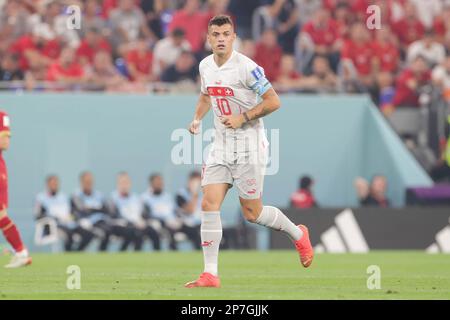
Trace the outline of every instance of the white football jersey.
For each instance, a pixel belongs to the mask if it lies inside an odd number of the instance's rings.
[[[212,109],[214,113],[214,120],[215,134],[212,148],[216,151],[228,153],[239,153],[259,150],[267,147],[268,141],[265,134],[263,121],[261,118],[245,123],[242,127],[237,129],[227,128],[220,120],[221,116],[240,114],[251,109],[257,105],[259,101],[259,97],[272,87],[270,83],[266,78],[264,74],[264,70],[249,58],[240,53],[233,51],[229,60],[219,67],[214,60],[213,55],[210,55],[202,60],[199,65],[199,69],[201,81],[201,92],[210,96]]]

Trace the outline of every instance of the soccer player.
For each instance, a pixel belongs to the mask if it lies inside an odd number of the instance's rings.
[[[3,152],[9,148],[10,140],[10,120],[8,115],[4,112],[0,110],[0,227],[5,237],[15,251],[15,254],[12,258],[9,264],[5,265],[6,268],[16,268],[32,264],[32,259],[29,255],[28,251],[22,242],[21,237],[17,228],[13,221],[7,216],[8,200],[8,181],[6,164],[3,157]]]
[[[271,206],[263,206],[261,197],[267,157],[268,142],[264,132],[264,126],[261,118],[280,108],[280,99],[264,75],[264,70],[249,58],[233,50],[233,43],[236,37],[232,21],[229,16],[221,15],[214,17],[209,21],[207,39],[214,53],[200,62],[199,68],[201,81],[201,92],[193,120],[188,130],[193,134],[199,133],[201,120],[211,107],[214,113],[215,138],[206,162],[202,169],[202,185],[203,189],[201,235],[204,258],[204,271],[198,279],[184,285],[189,288],[198,287],[220,287],[220,280],[218,276],[218,253],[222,235],[220,208],[228,189],[235,183],[238,189],[242,212],[248,221],[283,232],[289,236],[294,243],[304,267],[309,267],[312,262],[314,253],[309,238],[308,230],[304,225],[295,226],[278,208]],[[258,96],[262,101],[258,103]]]

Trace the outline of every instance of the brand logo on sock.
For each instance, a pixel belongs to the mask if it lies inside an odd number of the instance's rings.
[[[202,242],[201,246],[206,247],[208,247],[212,245],[213,243],[213,241],[203,241],[203,244]]]

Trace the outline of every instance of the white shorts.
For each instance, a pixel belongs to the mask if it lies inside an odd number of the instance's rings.
[[[227,183],[231,188],[234,183],[238,189],[239,197],[246,199],[257,199],[262,196],[265,171],[268,157],[267,152],[268,148],[266,146],[258,151],[254,151],[242,153],[230,153],[226,154],[222,152],[211,150],[207,160],[202,169],[202,186],[213,184]]]

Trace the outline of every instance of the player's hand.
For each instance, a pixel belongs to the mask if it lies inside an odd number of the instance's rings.
[[[189,127],[189,132],[192,134],[198,134],[199,132],[200,122],[201,124],[200,120],[194,119],[191,123]]]
[[[220,119],[220,120],[226,127],[235,129],[239,128],[244,124],[245,120],[244,116],[241,114],[238,115],[224,116],[223,115]]]

